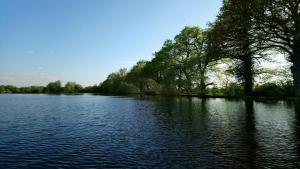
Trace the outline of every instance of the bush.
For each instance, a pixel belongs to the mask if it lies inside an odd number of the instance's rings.
[[[239,84],[235,83],[231,83],[225,88],[223,88],[223,95],[228,96],[237,96],[237,97],[245,95],[244,94],[243,87]]]
[[[255,87],[254,90],[254,95],[257,96],[261,96],[276,97],[289,96],[293,96],[293,83],[290,81],[286,82],[272,83],[266,83]]]
[[[125,83],[121,83],[116,90],[116,91],[113,92],[116,94],[133,94],[138,93],[138,88],[133,85],[134,84]]]

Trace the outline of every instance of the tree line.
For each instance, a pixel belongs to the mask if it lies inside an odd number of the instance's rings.
[[[51,82],[46,86],[36,86],[22,87],[18,87],[10,85],[1,85],[0,88],[0,93],[40,93],[59,94],[63,93],[68,94],[76,94],[80,93],[85,92],[84,88],[80,85],[74,82],[68,82],[64,85],[66,86],[62,86],[60,81],[54,81],[56,82]]]
[[[202,29],[198,27],[185,27],[173,40],[166,40],[161,49],[154,53],[154,58],[150,61],[140,61],[128,72],[124,69],[109,75],[105,81],[99,87],[99,91],[106,93],[115,93],[115,94],[136,92],[150,94],[181,94],[192,95],[194,94],[202,96],[209,95],[239,95],[254,96],[258,95],[291,96],[300,96],[300,0],[253,0],[249,1],[233,0],[223,0],[223,4],[215,21],[209,24],[207,29]],[[273,83],[255,84],[255,77],[264,71],[263,67],[257,67],[257,63],[263,60],[272,59],[275,57],[274,53],[279,53],[285,55],[287,61],[291,63],[290,71],[291,79]],[[235,76],[235,81],[225,86],[218,86],[211,81],[220,73],[231,74]],[[220,64],[230,64],[229,68],[220,70]],[[281,76],[279,70],[272,70],[275,76]]]
[[[129,94],[133,93],[146,94],[159,94],[180,95],[221,96],[300,96],[300,0],[253,0],[249,1],[235,0],[223,0],[222,6],[216,19],[213,23],[208,24],[208,28],[204,29],[196,26],[183,28],[174,38],[165,41],[160,50],[155,52],[153,58],[149,61],[142,60],[136,63],[129,71],[123,68],[116,72],[110,74],[103,82],[98,85],[83,88],[74,82],[62,87],[59,81],[50,83],[45,87],[34,86],[27,88],[18,88],[20,92],[30,91],[40,93],[80,93],[84,92],[108,94]],[[285,55],[287,61],[291,63],[291,67],[284,70],[270,70],[260,65],[261,61],[275,59],[275,53],[279,53]],[[263,76],[263,81],[268,78],[268,74],[285,79],[271,82],[257,83],[255,79],[259,76]],[[12,86],[0,86],[0,93],[7,90],[13,91]]]

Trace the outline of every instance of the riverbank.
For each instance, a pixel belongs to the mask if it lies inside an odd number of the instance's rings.
[[[218,95],[212,96],[214,95],[208,95],[202,96],[195,94],[144,94],[138,93],[118,94],[114,94],[94,93],[58,93],[60,94],[54,93],[0,93],[0,95],[7,94],[31,94],[35,94],[40,95],[38,94],[57,95],[64,95],[68,96],[75,95],[84,95],[84,94],[104,96],[147,96],[151,96],[156,97],[154,96],[169,97],[194,97],[207,99],[212,98],[217,98],[232,99],[236,99],[238,100],[243,99],[262,100],[292,100],[290,101],[298,100],[296,101],[300,100],[300,97],[282,96],[277,97],[265,96],[228,96]]]
[[[283,96],[278,97],[262,96],[223,96],[219,95],[214,96],[210,95],[201,96],[194,94],[142,94],[138,93],[130,94],[112,94],[94,93],[86,93],[89,94],[95,95],[110,96],[153,96],[172,97],[194,97],[207,99],[211,98],[215,98],[234,99],[244,99],[263,100],[300,100],[300,97],[295,97],[287,96],[281,97]]]

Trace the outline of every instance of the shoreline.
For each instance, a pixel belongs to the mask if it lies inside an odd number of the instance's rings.
[[[279,100],[286,101],[299,101],[300,99],[300,97],[284,96],[280,96],[276,97],[272,96],[210,96],[212,95],[201,96],[194,94],[142,94],[138,93],[118,94],[114,94],[94,93],[76,93],[70,94],[62,93],[58,94],[52,93],[0,93],[0,95],[7,94],[11,94],[16,95],[21,94],[28,95],[26,94],[37,95],[57,95],[74,96],[78,96],[88,94],[88,95],[103,96],[142,96],[140,97],[147,96],[145,97],[150,96],[157,97],[155,96],[168,97],[183,97],[191,98],[196,97],[194,98],[209,99],[214,98],[229,99],[248,100],[246,99],[259,100],[276,100],[281,101]]]

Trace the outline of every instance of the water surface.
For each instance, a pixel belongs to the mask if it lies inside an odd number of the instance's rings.
[[[13,95],[5,94],[0,96],[0,168],[6,169],[17,168],[104,168],[180,168],[300,168],[300,105],[293,102],[279,101],[266,102],[218,99],[181,98],[157,97],[144,98],[83,95],[79,96],[35,95]]]

